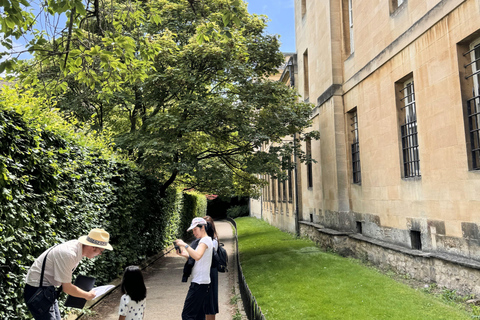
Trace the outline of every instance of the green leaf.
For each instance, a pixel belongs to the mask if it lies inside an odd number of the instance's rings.
[[[0,73],[3,73],[5,71],[6,67],[6,61],[4,61],[0,63]],[[5,173],[4,176],[5,178]]]
[[[19,0],[20,3],[26,7],[30,7],[30,5],[28,1],[24,0]]]
[[[16,27],[15,26],[15,22],[10,18],[12,17],[7,16],[4,20],[7,26],[7,27],[12,28]]]
[[[75,7],[78,14],[82,15],[82,16],[86,14],[86,10],[82,2],[80,1],[75,1]]]
[[[203,44],[205,40],[205,36],[202,34],[198,34],[196,39],[198,44]]]
[[[222,17],[223,23],[225,27],[228,26],[231,20],[231,13],[229,12],[225,12],[227,13],[224,13]]]

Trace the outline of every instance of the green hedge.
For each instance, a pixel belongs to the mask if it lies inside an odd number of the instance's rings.
[[[242,205],[240,206],[235,206],[228,208],[226,213],[228,218],[235,219],[239,217],[244,217],[249,216],[249,206],[247,205]]]
[[[194,191],[189,191],[184,193],[183,209],[180,215],[181,219],[179,225],[178,233],[180,237],[186,239],[188,236],[187,230],[190,225],[193,218],[196,217],[204,217],[207,213],[207,200],[205,195],[199,193]]]
[[[115,155],[107,141],[83,134],[76,128],[64,122],[54,111],[42,108],[39,101],[27,95],[21,96],[14,91],[5,89],[0,95],[0,319],[30,319],[23,300],[23,290],[25,276],[34,259],[50,246],[85,235],[94,227],[101,227],[110,232],[114,253],[108,252],[93,260],[84,259],[75,272],[95,276],[100,285],[118,276],[126,265],[135,264],[166,247],[176,237],[181,219],[190,219],[192,215],[198,215],[202,206],[202,195],[183,195],[179,190],[169,189],[166,198],[161,198],[158,193],[159,183],[155,178],[145,175],[130,162]]]

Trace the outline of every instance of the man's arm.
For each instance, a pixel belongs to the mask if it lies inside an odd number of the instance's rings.
[[[87,300],[92,300],[96,295],[94,291],[94,290],[87,292],[74,285],[71,283],[62,283],[62,288],[65,293],[72,296],[86,299]]]

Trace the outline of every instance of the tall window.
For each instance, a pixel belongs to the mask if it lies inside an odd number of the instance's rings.
[[[271,201],[271,191],[270,184],[271,186],[270,180],[271,180],[269,176],[268,179],[269,182],[267,186],[267,201]]]
[[[392,13],[396,10],[405,2],[407,1],[404,0],[391,0],[391,13]]]
[[[305,16],[306,12],[306,0],[301,0],[301,12],[302,18]]]
[[[282,200],[282,183],[281,179],[278,178],[277,180],[278,188],[278,201],[281,202]]]
[[[303,61],[304,79],[304,100],[307,100],[309,97],[309,77],[308,58],[308,50],[306,50],[303,55]]]
[[[350,41],[350,53],[351,55],[354,51],[354,42],[353,23],[353,13],[352,4],[352,0],[348,0],[348,7],[349,23]]]
[[[413,78],[411,78],[403,83],[403,88],[399,91],[403,97],[400,99],[403,103],[400,111],[400,115],[402,120],[401,128],[402,148],[404,171],[404,178],[413,177],[417,177],[421,176],[420,169],[420,165],[418,145],[417,121],[416,110],[415,95]]]
[[[466,137],[470,140],[469,151],[470,155],[469,159],[470,163],[469,166],[474,170],[480,170],[480,39],[478,39],[470,44],[470,50],[463,55],[470,56],[470,63],[465,66],[466,68],[471,67],[471,72],[467,72],[466,79],[473,79],[472,97],[467,100],[467,106],[468,128],[469,137]]]
[[[351,144],[352,168],[353,179],[353,183],[357,184],[361,184],[361,178],[360,155],[359,146],[358,129],[358,125],[357,112],[356,108],[349,113],[350,118],[351,138],[352,143]]]
[[[272,178],[271,182],[272,188],[272,202],[276,202],[276,194],[275,185],[276,183],[275,178]]]
[[[288,172],[288,201],[291,202],[293,201],[293,178],[292,169],[289,168]],[[291,158],[289,158],[289,167],[291,166]]]
[[[306,147],[307,167],[307,178],[308,188],[313,188],[313,182],[312,161],[311,144],[311,140],[309,139],[307,140],[306,141]]]
[[[267,196],[268,198],[267,191],[267,186],[264,186],[262,189],[262,197],[264,201],[267,201],[268,200]],[[266,178],[264,177],[266,176],[262,176],[262,179]]]

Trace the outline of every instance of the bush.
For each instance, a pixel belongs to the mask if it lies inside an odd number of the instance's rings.
[[[198,217],[202,217],[206,215],[207,209],[207,201],[206,196],[198,192],[193,191],[189,191],[184,193],[184,198],[183,209],[181,215],[181,219],[179,225],[178,234],[183,238],[187,237],[187,230],[190,225],[193,218]]]
[[[158,192],[160,183],[154,178],[143,173],[131,162],[115,155],[108,141],[82,134],[80,130],[65,122],[54,111],[42,109],[39,101],[26,95],[21,96],[6,88],[0,95],[0,319],[30,319],[29,313],[23,300],[23,292],[25,276],[34,259],[50,246],[87,234],[92,228],[99,227],[106,229],[110,234],[114,253],[107,253],[93,260],[84,259],[75,273],[95,276],[99,284],[106,283],[120,274],[126,265],[135,264],[166,247],[176,235],[180,221],[203,213],[206,202],[205,197],[199,194],[184,196],[179,190],[169,189],[166,197],[161,198]]]
[[[234,206],[227,209],[227,217],[234,219],[240,217],[250,216],[249,215],[249,209],[248,205],[244,205],[240,206]]]

